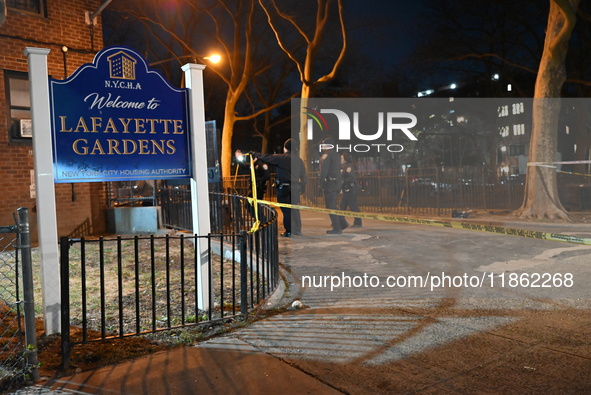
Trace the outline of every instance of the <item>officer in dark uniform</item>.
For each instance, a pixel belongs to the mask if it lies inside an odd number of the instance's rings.
[[[320,185],[324,192],[326,208],[337,210],[336,201],[337,197],[341,189],[342,182],[341,173],[341,164],[340,157],[334,148],[334,140],[329,137],[322,140],[321,145],[322,150],[320,174],[319,179]],[[328,230],[326,234],[341,234],[343,229],[345,229],[348,225],[344,217],[333,214],[329,214],[331,221],[332,229]]]
[[[296,155],[292,155],[292,148],[295,148],[295,143],[293,139],[289,139],[284,143],[283,154],[264,154],[252,152],[253,157],[276,167],[276,172],[277,176],[275,184],[278,189],[277,194],[277,198],[279,203],[293,204],[297,205],[300,201],[300,196],[304,191],[307,179],[304,164],[301,158]],[[285,231],[281,236],[286,237],[290,237],[293,235],[301,235],[301,218],[299,210],[281,207]]]
[[[358,200],[359,192],[359,185],[356,179],[356,175],[353,163],[351,161],[351,156],[349,152],[346,152],[341,155],[341,169],[343,182],[342,189],[343,193],[340,205],[340,210],[344,211],[348,209],[354,212],[359,212]],[[358,228],[362,226],[362,222],[361,218],[355,218],[354,221],[353,228]]]

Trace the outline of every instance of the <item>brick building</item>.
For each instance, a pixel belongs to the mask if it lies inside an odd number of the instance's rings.
[[[46,48],[51,50],[48,59],[48,70],[51,77],[60,79],[76,70],[80,65],[92,62],[95,53],[103,47],[102,29],[100,15],[95,26],[86,24],[86,11],[94,12],[101,4],[102,0],[5,0],[7,7],[5,23],[0,27],[0,158],[0,226],[14,224],[13,213],[19,206],[31,208],[32,235],[36,239],[35,183],[30,120],[30,105],[27,57],[23,54],[26,47]],[[74,184],[55,184],[57,211],[58,235],[78,235],[102,232],[105,228],[105,195],[103,183],[78,183]]]

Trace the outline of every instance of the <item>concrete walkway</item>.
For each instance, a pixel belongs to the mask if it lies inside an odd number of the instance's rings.
[[[79,374],[39,385],[29,391],[66,391],[70,393],[140,394],[263,394],[400,393],[441,394],[492,393],[515,394],[591,394],[591,247],[459,230],[373,221],[365,221],[362,229],[348,229],[341,235],[326,235],[328,216],[304,213],[304,236],[281,240],[280,253],[288,283],[281,298],[275,294],[275,303],[289,303],[297,298],[305,307],[266,318],[229,335],[198,344]],[[591,225],[536,225],[509,222],[510,227],[527,228],[591,238]],[[451,281],[466,281],[468,286],[454,286],[431,289],[434,279],[443,279],[447,274]],[[547,272],[551,287],[529,287],[524,280],[542,285]],[[420,277],[426,281],[426,287],[407,283]],[[399,279],[396,287],[384,282],[389,278]],[[303,279],[309,279],[306,289],[301,287]],[[509,286],[512,272],[518,278]],[[504,274],[505,287],[499,286]]]

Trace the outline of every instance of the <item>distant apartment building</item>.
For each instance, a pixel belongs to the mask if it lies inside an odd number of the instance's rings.
[[[98,9],[102,2],[98,0],[5,0],[7,11],[5,21],[0,27],[0,153],[2,160],[0,164],[0,226],[14,224],[13,213],[18,207],[27,207],[31,209],[33,229],[36,221],[34,164],[33,157],[31,115],[27,58],[24,53],[26,47],[46,48],[51,50],[48,56],[48,72],[51,77],[61,79],[69,75],[81,65],[92,61],[96,52],[103,48],[102,26],[100,16],[94,21],[88,21],[88,15]],[[57,211],[58,235],[65,235],[94,233],[103,231],[105,227],[105,195],[103,183],[55,184]],[[50,151],[52,147],[38,147]]]
[[[419,92],[416,97],[427,98],[446,98],[451,101],[449,108],[457,111],[457,118],[469,123],[470,117],[476,115],[467,113],[460,114],[459,108],[454,108],[453,98],[462,98],[455,101],[465,103],[467,98],[478,98],[485,107],[479,106],[476,111],[481,118],[486,118],[490,125],[491,131],[497,134],[485,140],[480,136],[475,136],[481,140],[475,142],[481,147],[488,144],[488,149],[482,151],[489,153],[486,162],[502,176],[513,177],[525,174],[527,169],[528,155],[532,129],[532,107],[533,99],[520,97],[515,93],[511,84],[504,80],[498,75],[493,75],[490,81],[472,81],[464,83],[455,83],[436,89],[431,89]],[[556,161],[574,160],[577,152],[576,138],[573,132],[573,103],[567,99],[563,101],[560,121],[558,127],[558,144]],[[491,113],[483,117],[484,108]],[[491,89],[491,85],[496,85],[495,89]],[[587,150],[586,160],[589,155]]]

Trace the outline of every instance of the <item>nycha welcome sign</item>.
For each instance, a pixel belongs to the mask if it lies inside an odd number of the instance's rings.
[[[143,57],[131,49],[117,46],[104,49],[95,56],[93,63],[84,65],[68,78],[64,80],[50,79],[50,96],[53,142],[54,180],[58,183],[191,178],[191,164],[188,95],[187,89],[174,88],[157,71],[151,70]]]

